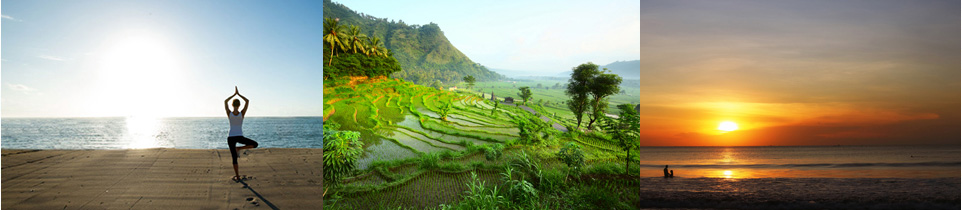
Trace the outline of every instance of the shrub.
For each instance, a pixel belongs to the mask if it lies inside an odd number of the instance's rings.
[[[484,155],[487,160],[492,161],[499,159],[502,155],[504,146],[501,144],[494,144],[492,145],[485,145],[483,146],[484,150]]]
[[[434,169],[439,167],[438,164],[440,158],[438,154],[434,153],[429,153],[431,154],[424,154],[420,157],[419,162],[419,168],[424,169]]]
[[[339,125],[333,122],[329,122],[324,125],[324,129],[322,137],[323,147],[323,170],[325,182],[333,186],[337,186],[342,178],[351,174],[355,170],[357,161],[363,152],[363,142],[359,141],[360,133],[353,131],[338,131]]]
[[[581,149],[580,145],[578,145],[573,142],[569,142],[561,148],[557,154],[557,158],[563,162],[570,168],[576,170],[580,168],[584,165],[584,154]]]

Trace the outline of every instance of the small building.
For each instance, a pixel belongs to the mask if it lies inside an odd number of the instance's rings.
[[[447,89],[450,91],[454,91],[458,89],[457,86],[454,86]]]
[[[511,97],[506,97],[504,100],[505,103],[512,104],[514,101],[515,100]]]

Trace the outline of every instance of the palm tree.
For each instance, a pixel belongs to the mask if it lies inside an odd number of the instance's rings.
[[[386,52],[383,52],[384,48],[380,45],[383,45],[380,39],[376,37],[368,37],[368,41],[370,42],[369,47],[370,45],[370,54],[372,54],[376,56],[386,56]]]
[[[363,53],[367,54],[366,49],[364,45],[363,39],[365,39],[367,35],[361,34],[361,31],[359,27],[354,25],[351,25],[350,27],[348,36],[350,41],[349,40],[350,48],[352,49],[354,53],[357,53],[357,50],[360,49],[362,53]]]
[[[335,56],[335,48],[339,47],[343,50],[347,50],[343,43],[344,35],[342,32],[344,27],[338,24],[339,19],[325,18],[324,28],[325,34],[322,39],[330,45],[332,51],[332,55],[328,65],[331,65],[333,61],[333,57]]]

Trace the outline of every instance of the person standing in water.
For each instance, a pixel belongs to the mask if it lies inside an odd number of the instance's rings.
[[[663,171],[664,171],[664,177],[666,178],[670,177],[669,168],[668,170],[668,165],[666,165]]]
[[[243,136],[242,127],[244,118],[250,101],[240,93],[235,85],[235,93],[226,99],[224,103],[225,105],[225,110],[229,120],[230,126],[229,134],[227,139],[232,158],[235,175],[232,180],[237,181],[241,180],[238,170],[237,154],[239,150],[256,148],[259,144],[257,142]],[[231,111],[228,106],[228,102],[235,96],[238,96],[244,100],[244,108],[239,110],[240,104],[240,99],[234,99],[232,105],[234,109]],[[241,147],[236,147],[236,143],[241,143],[245,145]]]

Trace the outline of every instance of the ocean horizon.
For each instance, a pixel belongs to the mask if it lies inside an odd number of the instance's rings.
[[[160,148],[201,149],[228,149],[226,141],[229,123],[226,117],[179,117],[157,118],[117,117],[78,117],[74,118],[4,118],[0,121],[2,134],[1,149],[47,149],[80,150],[92,149],[98,150]],[[308,116],[306,117],[246,117],[244,124],[244,136],[257,141],[260,148],[321,148],[322,124],[322,116]]]
[[[673,170],[676,178],[933,178],[960,177],[959,172],[962,168],[960,150],[958,146],[923,145],[907,146],[839,146],[759,146],[735,147],[641,147],[641,177],[662,177],[665,165]]]

